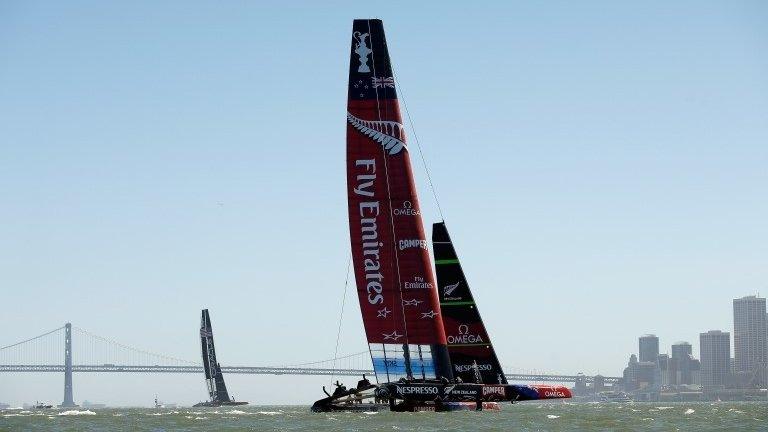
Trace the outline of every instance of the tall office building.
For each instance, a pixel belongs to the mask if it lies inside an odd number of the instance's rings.
[[[659,379],[658,384],[662,387],[667,386],[673,384],[673,381],[670,376],[670,358],[668,354],[659,354],[656,362],[658,367],[659,373]]]
[[[636,355],[632,353],[627,367],[623,370],[624,386],[625,391],[633,391],[643,389],[650,389],[655,384],[654,375],[656,367],[656,362],[639,362]]]
[[[701,385],[705,387],[725,386],[729,377],[730,369],[730,333],[717,330],[713,330],[708,332],[700,334]]]
[[[671,368],[670,373],[671,383],[676,385],[689,384],[694,384],[693,371],[695,368],[695,361],[692,356],[692,347],[690,343],[686,342],[678,342],[672,345],[670,363]]]
[[[692,347],[690,343],[684,341],[680,341],[672,345],[671,354],[671,358],[676,359],[689,358],[692,354]]]
[[[768,382],[766,375],[768,375],[768,333],[766,329],[766,299],[755,296],[748,296],[733,300],[734,320],[734,339],[735,371],[750,376],[750,385],[765,386]]]
[[[659,354],[659,339],[654,335],[650,334],[646,334],[639,338],[639,362],[656,362]]]

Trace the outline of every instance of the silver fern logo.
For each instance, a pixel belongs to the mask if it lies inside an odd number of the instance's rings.
[[[446,285],[443,289],[444,296],[450,296],[459,286],[461,282],[462,281],[458,281],[458,282],[452,285]]]
[[[397,122],[391,121],[376,121],[364,120],[354,116],[348,112],[348,121],[352,126],[363,134],[371,138],[382,145],[389,155],[393,155],[397,154],[404,148],[406,148],[405,139],[405,131],[403,125]]]

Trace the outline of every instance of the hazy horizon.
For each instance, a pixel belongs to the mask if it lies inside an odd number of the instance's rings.
[[[768,291],[768,55],[768,3],[756,1],[718,2],[491,2],[477,5],[391,1],[386,6],[363,3],[137,2],[118,4],[73,0],[0,3],[0,251],[4,312],[0,317],[0,347],[70,323],[93,333],[149,351],[197,361],[200,308],[210,309],[221,364],[249,366],[291,364],[332,358],[349,252],[345,182],[345,110],[350,33],[353,18],[381,17],[401,92],[410,111],[451,235],[502,364],[522,370],[620,375],[641,334],[656,333],[663,353],[677,340],[689,341],[697,358],[699,333],[714,329],[733,332],[732,298]],[[207,398],[201,375],[74,374],[74,400],[147,407],[155,398],[187,405]],[[320,397],[329,377],[227,375],[227,385],[236,398],[256,404],[308,403]],[[0,373],[0,402],[62,401],[64,374]],[[340,354],[367,350],[356,295],[350,286],[342,328]],[[413,162],[425,226],[440,219],[419,156]]]

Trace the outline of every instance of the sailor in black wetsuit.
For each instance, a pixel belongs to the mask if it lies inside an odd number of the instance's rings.
[[[370,387],[371,385],[370,381],[367,379],[365,375],[363,375],[363,379],[357,382],[357,389],[360,390],[365,389]]]
[[[336,389],[334,391],[332,396],[336,397],[337,396],[343,396],[347,394],[347,388],[337,380],[335,384],[336,385]]]

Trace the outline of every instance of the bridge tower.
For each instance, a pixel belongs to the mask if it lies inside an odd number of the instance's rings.
[[[72,342],[71,338],[72,334],[71,323],[65,323],[65,356],[64,360],[65,364],[64,379],[64,399],[60,407],[73,407],[78,406],[74,403],[73,396],[72,371]]]

